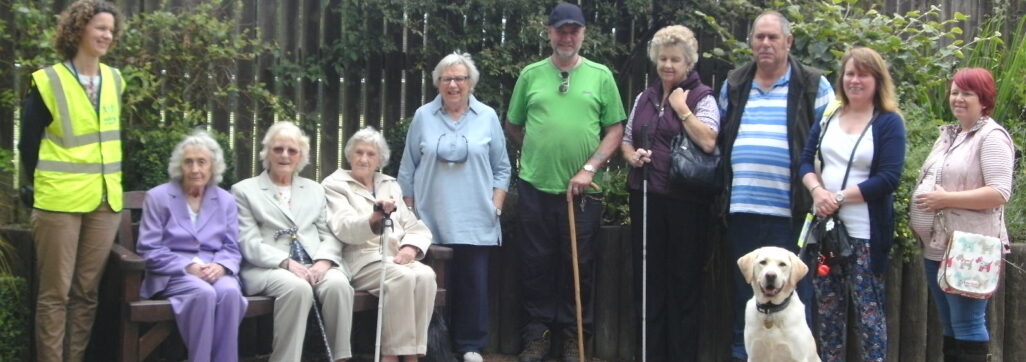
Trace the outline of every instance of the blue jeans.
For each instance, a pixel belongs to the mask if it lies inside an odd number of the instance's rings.
[[[944,335],[953,337],[958,340],[969,341],[990,341],[989,335],[986,325],[986,312],[989,299],[976,299],[943,292],[938,285],[937,278],[940,262],[924,259],[924,264],[929,291],[933,297],[939,315],[944,326]]]
[[[793,220],[789,218],[765,215],[745,213],[733,213],[728,216],[727,239],[732,248],[733,261],[760,247],[767,246],[775,246],[785,248],[798,254],[797,238],[801,228],[801,220]],[[751,286],[747,284],[739,269],[734,267],[734,284],[735,288],[734,305],[735,316],[733,330],[733,342],[731,346],[731,353],[733,357],[747,359],[747,353],[744,346],[744,324],[745,306],[748,300],[754,296]],[[797,294],[806,307],[806,321],[811,329],[812,323],[811,307],[814,302],[811,281],[811,276],[807,276],[798,283]],[[811,265],[808,260],[803,260],[807,265]]]

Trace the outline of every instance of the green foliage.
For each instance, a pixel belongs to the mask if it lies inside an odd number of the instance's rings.
[[[413,118],[405,118],[400,120],[392,127],[387,130],[384,134],[387,143],[391,152],[389,163],[382,171],[384,174],[396,177],[398,174],[399,164],[402,158],[405,148],[405,141],[408,129]],[[345,164],[348,165],[348,159]]]
[[[162,118],[175,118],[177,122],[192,126],[209,123],[208,111],[217,108],[226,109],[230,107],[233,97],[249,97],[256,102],[276,109],[279,114],[289,113],[286,106],[259,85],[241,88],[237,86],[234,71],[237,61],[252,60],[263,54],[270,54],[275,47],[273,43],[262,42],[257,31],[239,27],[233,15],[241,10],[241,2],[215,0],[196,3],[196,7],[180,13],[161,10],[136,14],[129,18],[120,43],[104,61],[118,66],[131,88],[124,96],[124,127],[129,128],[135,126],[149,127],[158,124]]]
[[[0,361],[23,361],[28,359],[28,353],[30,326],[29,322],[30,314],[28,284],[23,278],[6,275],[0,275],[0,305],[4,306],[0,310]]]
[[[603,190],[605,209],[603,215],[603,225],[626,225],[630,223],[629,193],[626,186],[630,167],[618,159],[607,167],[603,175],[605,179],[600,183],[607,187]]]
[[[123,144],[124,150],[133,150],[130,157],[125,157],[123,161],[124,169],[124,178],[123,183],[125,191],[146,190],[169,181],[167,172],[170,156],[175,146],[193,130],[181,123],[177,123],[171,126],[158,126],[150,128],[135,128],[124,130]],[[226,189],[235,183],[234,160],[234,154],[228,146],[228,139],[224,134],[211,133],[223,149],[226,165],[221,186]]]

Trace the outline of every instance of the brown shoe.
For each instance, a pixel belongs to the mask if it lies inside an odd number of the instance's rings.
[[[579,353],[578,343],[575,335],[565,337],[563,345],[563,362],[581,362],[581,357]]]
[[[519,362],[541,362],[550,349],[550,332],[546,329],[540,338],[534,339],[527,342],[524,348],[518,357]]]

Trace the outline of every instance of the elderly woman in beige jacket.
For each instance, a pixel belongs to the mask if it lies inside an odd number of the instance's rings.
[[[353,292],[342,258],[342,245],[330,232],[326,223],[326,201],[323,189],[317,182],[297,175],[309,161],[309,138],[292,122],[278,122],[270,127],[265,136],[260,154],[265,171],[259,175],[235,184],[232,189],[239,211],[240,242],[244,260],[241,273],[246,294],[275,297],[274,320],[274,334],[270,361],[300,361],[308,316],[316,294],[324,318],[326,338],[330,344],[333,360],[345,360],[351,357],[350,337],[353,299]],[[294,238],[308,255],[308,263],[290,258],[290,246]]]
[[[382,135],[370,126],[354,134],[345,145],[345,156],[352,170],[337,170],[323,181],[328,205],[328,226],[343,243],[343,261],[352,274],[350,282],[355,289],[377,295],[383,266],[385,277],[381,351],[383,361],[397,361],[400,355],[404,361],[415,361],[426,353],[427,333],[437,287],[433,270],[420,262],[431,243],[431,232],[407,207],[397,207],[403,198],[397,179],[378,172],[388,161],[390,151]],[[388,256],[383,264],[379,246],[385,217],[394,221],[385,248]]]

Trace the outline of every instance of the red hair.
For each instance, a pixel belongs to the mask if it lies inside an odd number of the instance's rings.
[[[996,94],[996,85],[992,75],[987,69],[981,68],[963,68],[956,72],[952,79],[952,83],[962,89],[971,91],[977,94],[982,107],[982,111],[983,115],[990,115],[994,109]]]

